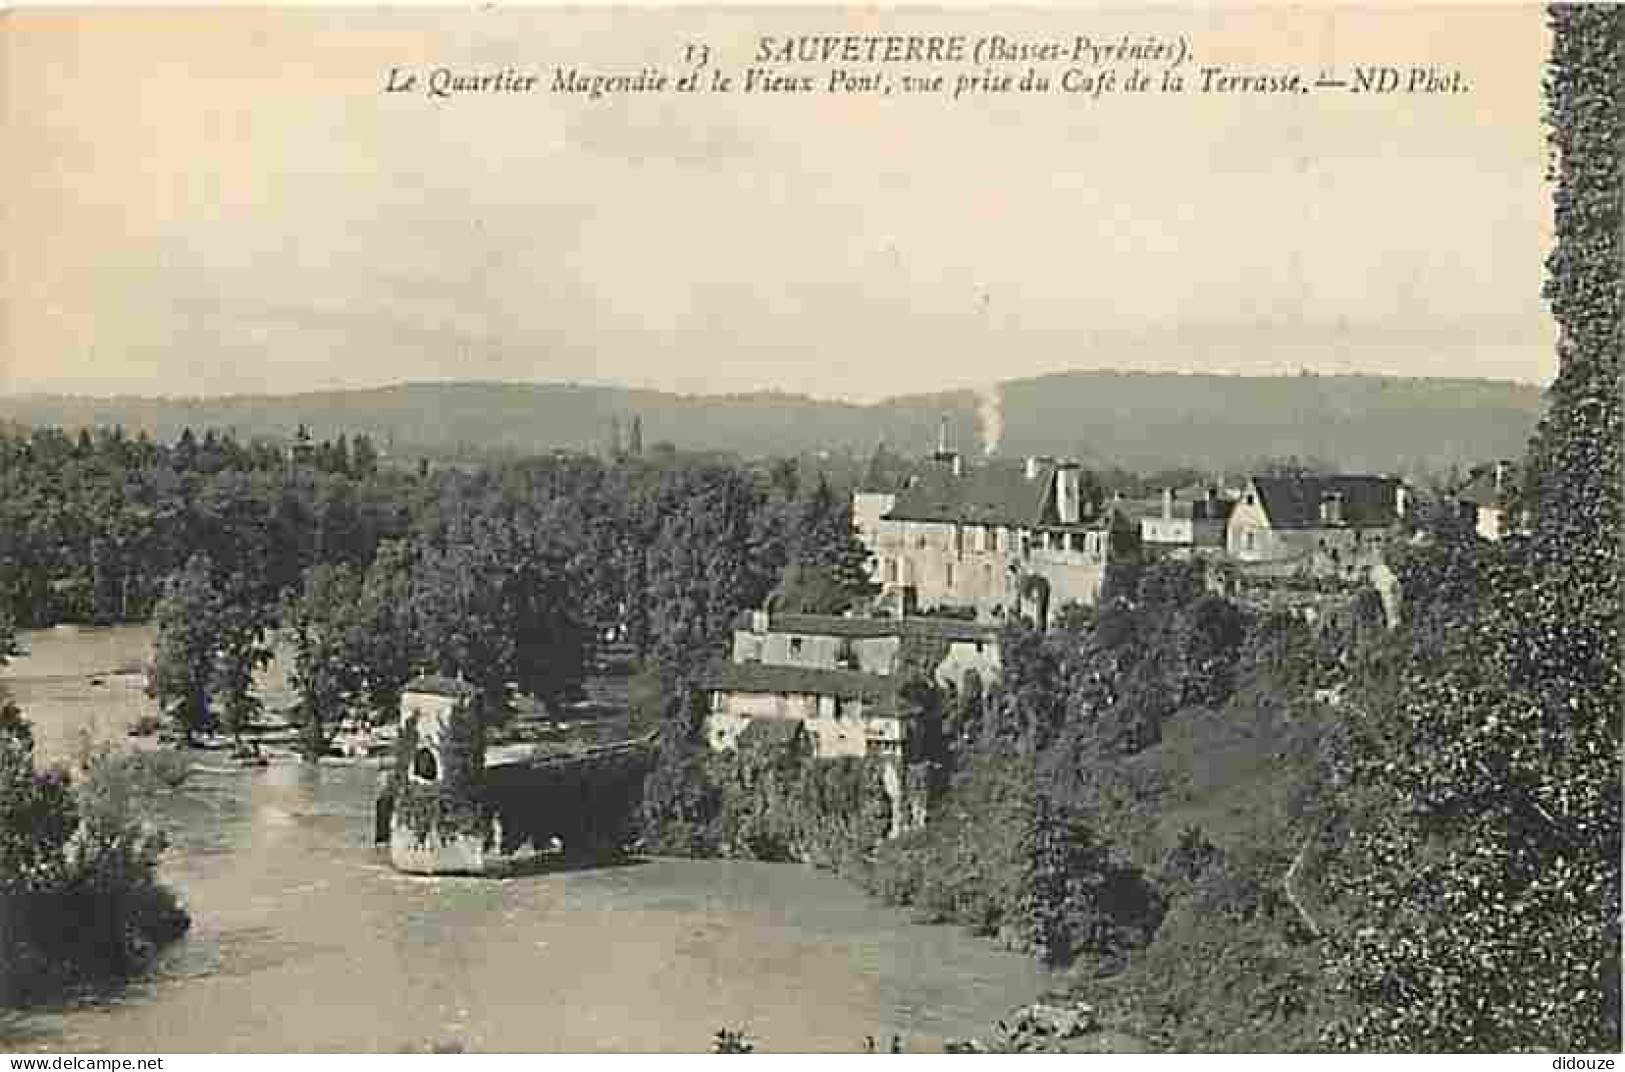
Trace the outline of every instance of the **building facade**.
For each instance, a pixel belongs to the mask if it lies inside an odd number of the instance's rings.
[[[1335,475],[1327,476],[1255,476],[1249,479],[1232,511],[1225,530],[1228,556],[1242,563],[1296,564],[1322,570],[1342,569],[1374,556],[1383,541],[1405,516],[1407,495],[1404,484],[1394,477],[1362,475]]]
[[[1490,541],[1498,541],[1510,533],[1513,526],[1508,515],[1507,502],[1516,485],[1517,472],[1512,462],[1498,461],[1492,466],[1476,472],[1468,482],[1456,492],[1454,498],[1461,517],[1473,525],[1474,530],[1480,538]]]
[[[1175,556],[1225,552],[1229,519],[1235,504],[1214,487],[1181,490],[1166,487],[1158,500],[1141,504],[1138,511],[1142,546],[1148,550],[1159,550]]]
[[[1024,614],[1042,619],[1043,613],[1029,602],[1030,592],[1043,590],[1052,609],[1071,601],[1091,605],[1098,600],[1109,567],[1137,556],[1141,533],[1126,513],[1086,491],[1080,467],[1072,462],[1034,457],[1019,465],[997,462],[967,468],[957,454],[941,451],[893,493],[866,490],[853,500],[860,538],[871,552],[872,579],[880,588],[880,605],[895,614],[947,608],[963,611],[981,621],[995,621]]]
[[[915,723],[915,709],[900,692],[918,674],[944,687],[963,688],[973,672],[985,680],[997,676],[1000,667],[997,628],[943,619],[889,619],[775,614],[755,610],[742,615],[736,625],[730,659],[709,666],[700,681],[709,698],[704,732],[709,746],[715,752],[730,752],[765,732],[775,741],[792,735],[813,759],[868,758],[881,760],[883,781],[893,809],[892,832],[897,833],[920,818],[922,801],[905,801],[905,768],[916,761],[921,729]]]

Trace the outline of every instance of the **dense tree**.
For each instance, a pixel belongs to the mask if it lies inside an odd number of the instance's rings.
[[[1357,1011],[1332,1027],[1327,1041],[1359,1049],[1615,1051],[1620,1047],[1621,675],[1620,661],[1621,327],[1621,152],[1625,113],[1625,12],[1616,7],[1553,7],[1553,54],[1546,85],[1556,163],[1556,243],[1546,291],[1559,325],[1560,372],[1529,458],[1526,500],[1535,522],[1530,537],[1509,539],[1465,564],[1474,573],[1461,598],[1432,612],[1425,631],[1412,634],[1392,696],[1362,712],[1352,760],[1348,851],[1337,876],[1352,921],[1335,936],[1331,962]]]
[[[575,696],[585,672],[589,641],[560,553],[535,528],[485,514],[465,514],[453,520],[443,543],[420,546],[416,559],[413,609],[426,660],[441,673],[464,679],[477,690],[486,719],[498,718],[507,705],[510,684],[550,703]]]
[[[210,692],[217,666],[218,624],[223,599],[213,580],[209,558],[201,553],[192,557],[182,571],[168,577],[153,616],[158,630],[147,692],[155,698],[179,734],[190,744],[198,733],[213,731],[217,723],[210,705]]]
[[[9,614],[0,608],[0,668],[4,667],[8,661],[19,653],[16,630],[14,623]]]
[[[307,572],[299,592],[286,601],[282,617],[291,644],[293,658],[289,678],[299,698],[300,744],[304,758],[313,762],[326,753],[339,722],[363,693],[364,677],[356,655],[359,637],[357,606],[361,587],[359,579],[348,566],[317,565]]]
[[[298,581],[301,571],[315,560],[366,563],[378,541],[405,535],[415,484],[402,475],[388,472],[325,474],[306,467],[290,468],[281,450],[267,442],[243,444],[230,433],[210,429],[170,447],[113,428],[71,438],[49,428],[0,438],[0,606],[23,626],[38,627],[62,621],[103,622],[143,620],[151,615],[165,576],[180,569],[194,550],[206,547],[219,574],[245,576],[258,601],[269,604]]]
[[[417,622],[413,613],[412,555],[409,546],[400,540],[383,544],[364,575],[354,612],[355,634],[354,654],[365,688],[372,719],[383,723],[394,721],[399,711],[402,691],[423,660]]]
[[[270,663],[273,654],[266,640],[271,623],[268,611],[242,577],[226,587],[217,603],[213,623],[216,639],[216,653],[211,685],[213,695],[219,700],[221,729],[238,739],[262,709],[262,704],[255,692],[255,674]]]
[[[147,965],[157,945],[179,937],[190,922],[171,892],[158,884],[155,869],[166,842],[136,806],[138,759],[109,755],[90,756],[76,785],[63,768],[37,769],[32,730],[15,706],[0,703],[0,1007],[61,996],[86,982],[127,976]]]
[[[734,616],[745,607],[759,605],[770,582],[750,553],[751,518],[759,502],[753,489],[734,474],[712,473],[668,516],[650,553],[648,584],[649,615],[654,631],[653,658],[673,679],[690,674],[718,652]]]
[[[776,593],[776,605],[784,611],[814,613],[842,613],[873,595],[876,589],[868,577],[869,551],[858,541],[852,523],[850,502],[838,500],[826,480],[820,477],[811,495],[788,514],[784,535],[789,558]]]

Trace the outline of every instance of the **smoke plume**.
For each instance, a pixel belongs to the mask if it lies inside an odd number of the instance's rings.
[[[995,453],[1002,439],[1003,423],[1000,393],[997,383],[977,389],[978,415],[982,426],[983,452],[986,457]]]

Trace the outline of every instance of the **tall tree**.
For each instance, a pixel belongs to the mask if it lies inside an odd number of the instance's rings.
[[[215,669],[221,596],[212,579],[210,559],[198,553],[189,559],[184,569],[168,577],[154,614],[157,631],[153,663],[149,673],[148,693],[155,698],[186,742],[193,743],[198,733],[214,730],[216,722],[210,707],[210,689]]]
[[[443,545],[427,544],[419,550],[414,591],[414,611],[426,661],[445,675],[461,677],[476,689],[486,722],[499,717],[506,710],[510,683],[550,704],[575,695],[585,674],[589,638],[565,569],[563,552],[551,546],[536,528],[483,512],[465,512],[451,518]]]
[[[413,596],[413,614],[418,624],[426,663],[443,675],[465,679],[474,688],[483,720],[497,719],[506,708],[514,654],[514,638],[504,614],[502,580],[507,566],[496,552],[494,542],[482,539],[484,524],[478,522],[441,546],[427,544],[418,549]]]
[[[313,762],[326,753],[341,718],[362,693],[364,680],[354,657],[357,600],[360,593],[359,577],[347,566],[323,564],[307,570],[299,592],[288,599],[282,616],[292,643],[293,659],[290,680],[299,697],[301,724],[300,748],[305,759]]]
[[[733,616],[745,607],[759,604],[768,587],[751,555],[752,516],[758,504],[753,492],[737,476],[711,474],[704,485],[686,498],[666,520],[650,553],[648,587],[651,622],[655,633],[652,654],[659,666],[673,679],[689,675],[719,650]]]
[[[411,548],[403,541],[391,541],[381,545],[362,582],[356,607],[354,651],[374,721],[391,722],[398,716],[402,691],[422,662],[422,651],[412,601],[413,585]]]
[[[839,501],[826,481],[821,475],[812,493],[792,515],[790,540],[793,553],[779,589],[779,606],[786,610],[814,613],[841,613],[873,595],[876,589],[869,576],[869,552],[856,537],[849,503]]]
[[[211,686],[221,709],[221,728],[240,741],[242,731],[249,726],[263,706],[255,691],[255,674],[270,663],[273,654],[266,641],[271,617],[246,578],[237,577],[223,592],[215,613],[216,651]]]
[[[1328,1042],[1357,1049],[1618,1051],[1620,1044],[1621,774],[1620,547],[1622,140],[1625,129],[1625,8],[1553,6],[1553,51],[1546,87],[1556,166],[1556,238],[1546,291],[1559,326],[1560,372],[1529,457],[1527,503],[1534,515],[1532,535],[1503,540],[1477,562],[1476,596],[1435,613],[1426,634],[1411,637],[1393,699],[1362,715],[1353,768],[1347,858],[1337,875],[1354,919],[1333,941],[1331,963],[1357,1010],[1329,1031]]]

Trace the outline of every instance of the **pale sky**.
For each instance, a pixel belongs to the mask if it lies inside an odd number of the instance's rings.
[[[1188,8],[659,10],[20,12],[0,17],[0,393],[168,394],[273,393],[439,379],[613,382],[687,392],[782,390],[861,400],[1073,369],[1366,372],[1549,381],[1555,333],[1539,293],[1551,227],[1539,85],[1548,42],[1541,8],[1244,8],[1210,5]],[[1463,69],[1469,94],[1395,95],[892,98],[709,96],[587,100],[546,92],[555,65],[626,74],[647,63],[676,68],[684,41],[705,40],[723,67],[747,67],[760,34],[852,32],[1074,36],[1187,35],[1197,64],[1263,72],[1370,64]],[[476,72],[509,65],[543,77],[538,93],[439,100],[381,92],[390,66]]]

